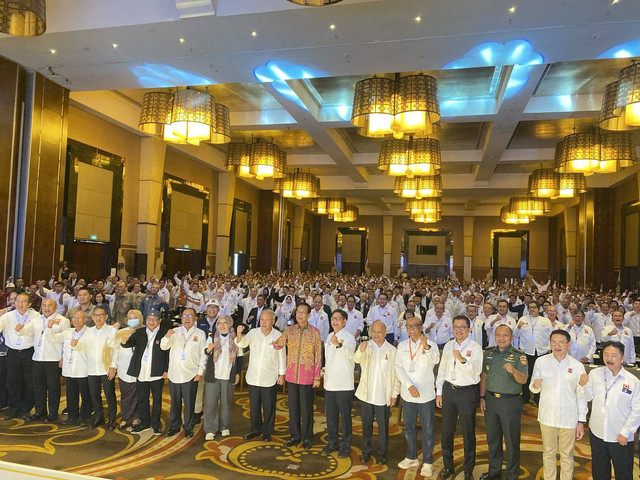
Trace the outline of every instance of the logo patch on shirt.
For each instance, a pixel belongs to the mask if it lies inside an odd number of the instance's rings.
[[[585,327],[584,332],[588,334],[589,332],[587,327],[586,329]]]
[[[569,374],[573,373],[573,372],[572,368],[568,368],[568,373],[571,373]]]
[[[195,342],[199,341],[198,340],[197,337],[194,337],[193,340]]]
[[[448,328],[448,324],[444,323],[446,324],[444,324],[445,328]]]
[[[633,392],[630,390],[630,386],[626,384],[623,384],[622,388],[622,392],[625,393],[630,394]]]
[[[466,355],[468,357],[470,357],[472,353],[472,352],[471,350],[467,350]]]
[[[523,366],[527,364],[527,360],[526,357],[521,356],[520,358],[520,362]]]

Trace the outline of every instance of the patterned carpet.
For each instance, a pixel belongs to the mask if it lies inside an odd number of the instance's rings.
[[[102,427],[92,430],[75,426],[68,427],[57,424],[26,424],[21,420],[0,420],[0,458],[5,461],[25,464],[112,479],[146,479],[161,480],[188,479],[199,480],[246,479],[257,476],[285,479],[409,479],[420,478],[416,469],[400,470],[395,465],[404,457],[406,445],[401,426],[398,422],[398,408],[393,408],[390,424],[390,448],[387,465],[376,465],[372,458],[367,464],[360,463],[361,427],[358,402],[353,409],[354,436],[351,459],[339,459],[336,454],[324,456],[319,452],[326,443],[326,426],[323,401],[320,395],[316,400],[315,425],[315,446],[311,449],[285,448],[284,443],[288,437],[286,395],[279,395],[276,428],[272,442],[268,444],[261,441],[244,441],[242,437],[248,430],[249,405],[246,392],[236,391],[232,413],[231,436],[223,439],[218,435],[215,441],[205,442],[200,424],[196,427],[194,439],[186,439],[180,434],[170,438],[152,436],[151,430],[138,435],[123,431],[108,432]],[[541,439],[536,419],[536,408],[532,405],[526,405],[523,418],[521,479],[542,479]],[[577,444],[575,479],[591,479],[590,448],[584,441]],[[478,420],[476,479],[487,470],[487,449],[483,418],[480,414]],[[462,438],[456,437],[455,464],[458,478],[462,479]],[[442,467],[441,454],[438,435],[435,453],[434,480]],[[163,412],[163,427],[168,424],[169,394],[166,388]],[[436,432],[440,431],[438,418]],[[640,472],[636,464],[636,473]]]

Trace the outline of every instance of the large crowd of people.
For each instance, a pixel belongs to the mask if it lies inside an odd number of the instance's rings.
[[[287,385],[290,447],[310,448],[314,445],[313,417],[315,397],[323,387],[328,443],[321,448],[324,455],[351,456],[353,397],[358,400],[362,423],[362,462],[387,463],[390,408],[400,402],[406,446],[406,457],[397,465],[401,469],[418,468],[423,478],[434,475],[435,410],[441,408],[442,480],[454,476],[453,450],[457,424],[464,440],[464,479],[471,480],[476,461],[476,417],[484,414],[490,465],[482,479],[501,479],[504,459],[506,480],[515,480],[520,475],[520,434],[523,403],[532,402],[538,406],[545,480],[556,479],[558,454],[562,480],[573,479],[575,441],[584,438],[587,419],[594,480],[610,479],[612,466],[618,480],[632,479],[634,441],[640,422],[640,381],[634,373],[640,340],[640,298],[633,292],[537,283],[530,275],[524,282],[460,281],[454,279],[316,274],[175,275],[171,278],[113,277],[91,281],[65,269],[59,277],[27,284],[20,278],[8,279],[0,296],[0,409],[7,409],[6,418],[120,429],[171,436],[183,431],[186,438],[194,437],[194,426],[202,420],[206,442],[231,435],[231,429],[247,430],[247,425],[231,425],[232,394],[244,374],[251,414],[245,440],[272,442],[278,386]],[[160,408],[166,379],[171,402],[169,424],[163,433]],[[62,377],[65,385],[66,410],[59,413]],[[120,394],[120,420],[117,414],[116,377]],[[373,445],[374,421],[378,428],[376,449]],[[422,456],[417,455],[420,435]]]

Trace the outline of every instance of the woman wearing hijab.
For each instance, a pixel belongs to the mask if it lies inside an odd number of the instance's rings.
[[[296,306],[291,295],[286,295],[284,300],[282,304],[277,308],[275,312],[276,320],[276,328],[282,332],[286,329],[287,326],[291,325],[293,313],[295,310]]]
[[[236,336],[232,329],[233,321],[229,315],[221,315],[216,323],[216,331],[213,337],[208,337],[205,352],[207,356],[206,368],[204,376],[205,383],[204,398],[204,419],[205,441],[214,440],[216,434],[219,430],[223,437],[229,436],[230,408],[233,397],[234,387],[239,381],[242,364],[242,350],[238,348],[234,340]]]

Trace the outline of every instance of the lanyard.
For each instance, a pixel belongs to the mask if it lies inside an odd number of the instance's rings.
[[[412,349],[412,345],[413,341],[411,340],[409,341],[410,359],[412,363],[414,360],[414,359],[418,353],[418,351],[422,349],[422,346],[421,346],[417,349],[415,353],[413,353]]]
[[[613,381],[612,383],[608,388],[607,384],[608,382],[606,376],[606,372],[603,372],[604,383],[605,387],[605,402],[604,400],[605,405],[606,405],[608,397],[609,391],[612,390],[616,383],[618,379],[617,376]]]

